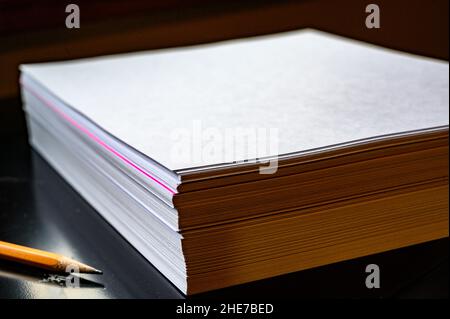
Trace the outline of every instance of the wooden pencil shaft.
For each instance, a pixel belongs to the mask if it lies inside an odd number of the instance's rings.
[[[69,272],[92,273],[101,273],[99,270],[64,256],[50,252],[14,244],[0,241],[0,258],[9,260],[25,264],[44,269],[60,272]]]

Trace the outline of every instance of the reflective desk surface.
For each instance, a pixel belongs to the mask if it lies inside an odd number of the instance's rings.
[[[186,298],[173,286],[91,207],[28,145],[23,114],[20,109],[20,100],[10,99],[0,101],[0,141],[1,145],[0,168],[0,240],[11,242],[60,253],[89,264],[104,271],[104,275],[83,275],[80,289],[62,287],[50,274],[6,261],[0,261],[0,298]],[[370,298],[419,298],[424,297],[435,298],[448,297],[448,238],[436,241],[304,271],[193,296],[191,298],[213,298],[222,300],[229,298],[334,298],[357,297]],[[365,266],[372,263],[378,264],[381,272],[381,289],[368,289],[365,285]]]

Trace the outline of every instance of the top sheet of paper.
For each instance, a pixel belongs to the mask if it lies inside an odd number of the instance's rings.
[[[73,61],[22,66],[22,71],[34,78],[66,103],[86,116],[111,134],[170,169],[175,170],[220,163],[229,161],[229,156],[211,148],[224,146],[227,138],[239,144],[236,127],[275,136],[276,147],[259,147],[257,156],[268,156],[307,150],[382,135],[448,125],[449,109],[449,72],[448,63],[396,52],[311,30],[305,30],[278,35],[177,49],[164,50]],[[183,154],[191,152],[189,156],[178,156],[180,145],[186,147]],[[242,160],[242,154],[234,154],[231,160]]]

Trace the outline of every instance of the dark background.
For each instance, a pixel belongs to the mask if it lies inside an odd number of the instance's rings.
[[[54,284],[39,283],[47,274],[0,260],[0,297],[15,298],[86,298],[90,297],[109,298],[184,298],[181,294],[113,229],[61,178],[28,145],[26,128],[19,95],[18,78],[18,65],[22,63],[59,60],[150,49],[196,44],[311,27],[395,49],[441,59],[448,60],[448,0],[392,0],[362,1],[358,0],[246,1],[167,0],[149,1],[139,0],[123,1],[115,0],[75,1],[81,8],[81,29],[65,29],[65,6],[71,2],[58,1],[0,0],[0,240],[8,241],[65,254],[104,270],[103,276],[85,276],[84,289],[61,288]],[[227,298],[246,297],[293,298],[305,297],[398,298],[448,298],[448,238],[428,243],[212,292],[193,297]],[[371,262],[381,267],[381,288],[369,290],[365,286],[365,266]],[[381,29],[366,29],[364,22],[366,17],[365,8],[368,3],[377,3],[381,10]]]

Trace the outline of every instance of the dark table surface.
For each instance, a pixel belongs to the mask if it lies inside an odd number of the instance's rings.
[[[29,246],[59,253],[87,263],[104,271],[104,275],[83,275],[80,289],[59,286],[57,280],[48,280],[51,274],[0,260],[0,298],[186,298],[151,265],[51,168],[28,144],[25,122],[19,99],[0,100],[0,141],[1,145],[0,168],[0,240]],[[448,238],[436,241],[352,260],[198,295],[191,298],[258,298],[346,297],[381,298],[448,298]],[[380,267],[381,289],[368,289],[365,285],[365,266],[373,263]]]

